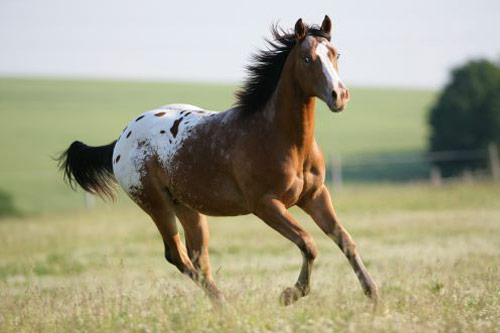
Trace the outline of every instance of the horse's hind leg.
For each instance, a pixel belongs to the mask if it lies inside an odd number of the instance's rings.
[[[180,237],[176,223],[173,205],[170,199],[165,193],[152,193],[150,190],[146,196],[142,195],[138,202],[141,207],[152,219],[156,225],[162,237],[165,248],[165,257],[167,261],[175,266],[184,274],[196,281],[197,279],[197,272],[189,257]]]
[[[178,268],[181,272],[189,277],[199,285],[199,281],[198,272],[188,255],[178,231],[175,218],[175,206],[169,192],[158,182],[151,178],[146,177],[143,181],[143,188],[140,194],[133,196],[138,205],[150,216],[156,225],[162,237],[165,248],[165,259]]]
[[[300,298],[307,295],[310,290],[310,278],[313,262],[317,255],[317,249],[314,241],[310,234],[306,231],[298,224],[287,210],[283,203],[275,199],[269,198],[265,198],[254,213],[266,223],[285,237],[293,242],[298,246],[302,253],[303,261],[300,273],[297,282],[293,288],[288,288],[280,295],[280,302],[286,306],[296,301]]]
[[[201,273],[198,278],[200,283],[210,297],[216,300],[222,300],[223,296],[217,287],[210,272],[210,267],[208,250],[209,236],[209,231],[206,217],[198,212],[179,204],[175,208],[175,212],[185,231],[186,244],[188,255],[198,272]]]
[[[324,186],[316,193],[299,206],[312,217],[315,223],[338,245],[349,261],[361,284],[365,294],[376,303],[378,296],[377,287],[364,265],[359,255],[354,242],[348,232],[339,222],[332,205],[330,195],[326,187]]]

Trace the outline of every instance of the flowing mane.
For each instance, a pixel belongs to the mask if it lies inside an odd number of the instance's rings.
[[[293,30],[286,31],[274,24],[271,29],[272,39],[266,39],[268,48],[257,52],[251,56],[252,63],[246,67],[248,76],[242,88],[236,92],[237,101],[236,105],[240,107],[245,113],[253,113],[262,110],[274,92],[281,76],[287,57],[297,42]],[[330,36],[322,31],[320,27],[316,25],[306,25],[306,35],[325,38],[330,41]]]

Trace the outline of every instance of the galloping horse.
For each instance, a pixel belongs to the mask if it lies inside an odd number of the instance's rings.
[[[72,187],[77,183],[86,191],[103,196],[113,196],[114,182],[118,182],[125,192],[152,218],[163,238],[166,259],[202,287],[213,300],[223,300],[223,295],[217,287],[210,272],[208,249],[209,233],[205,215],[228,216],[253,214],[298,246],[304,258],[298,279],[293,287],[284,289],[279,300],[287,306],[309,293],[312,266],[318,252],[313,238],[289,213],[288,208],[297,205],[313,218],[315,223],[336,243],[346,256],[358,278],[366,295],[377,301],[377,288],[365,267],[349,234],[340,223],[332,205],[330,194],[325,184],[325,162],[324,157],[314,138],[315,96],[324,101],[332,112],[341,112],[349,99],[349,92],[338,76],[337,51],[330,42],[332,23],[326,15],[321,26],[306,26],[300,18],[292,31],[288,32],[276,28],[272,29],[274,39],[268,41],[269,48],[256,54],[253,59],[254,63],[248,67],[249,77],[237,95],[238,101],[234,107],[224,112],[206,111],[193,105],[179,104],[169,105],[144,113],[130,122],[118,139],[109,145],[94,147],[75,141],[59,158],[60,166]],[[176,224],[176,216],[184,229],[186,248],[182,243]]]

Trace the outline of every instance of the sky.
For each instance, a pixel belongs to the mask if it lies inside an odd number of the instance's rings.
[[[251,53],[265,46],[264,38],[268,37],[271,24],[277,22],[283,27],[291,29],[298,18],[303,18],[306,23],[320,24],[325,14],[329,15],[333,22],[332,42],[341,54],[339,65],[340,75],[348,86],[440,88],[447,82],[451,69],[471,59],[485,57],[495,61],[500,61],[500,0],[453,1],[443,0],[387,0],[367,1],[345,0],[286,1],[258,0],[239,1],[235,0],[209,1],[131,0],[0,0],[0,76],[43,76],[199,82],[220,82],[241,83],[245,77],[245,66],[249,63]]]

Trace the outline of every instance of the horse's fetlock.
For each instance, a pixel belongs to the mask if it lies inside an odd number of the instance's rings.
[[[295,288],[300,292],[300,294],[302,297],[307,296],[310,292],[310,286],[308,285],[302,284],[298,282],[295,284]]]

